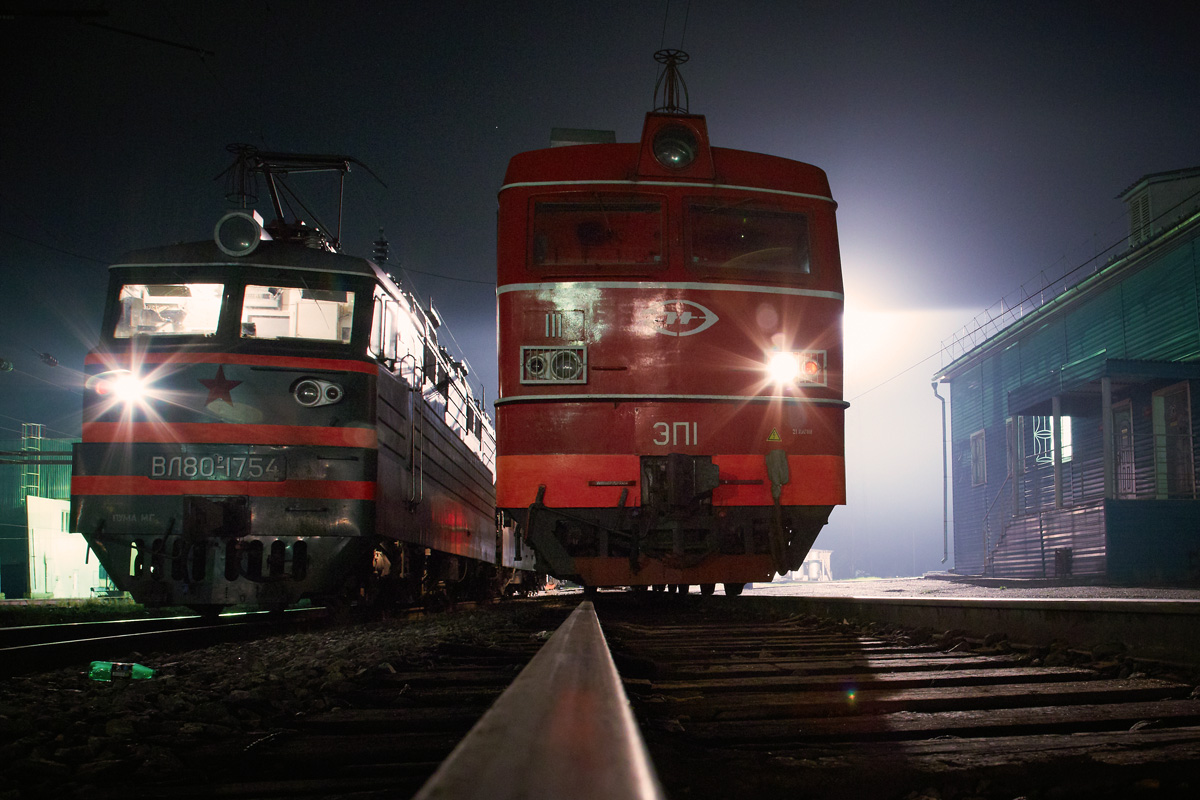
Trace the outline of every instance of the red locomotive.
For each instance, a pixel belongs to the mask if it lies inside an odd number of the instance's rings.
[[[218,223],[213,240],[136,252],[112,267],[101,341],[86,359],[83,440],[75,449],[72,489],[72,518],[116,585],[146,605],[186,605],[208,613],[238,603],[277,608],[302,598],[375,597],[378,591],[410,600],[437,589],[480,595],[521,577],[521,543],[496,526],[493,477],[495,436],[481,400],[468,384],[466,367],[438,343],[438,316],[372,261],[339,254],[335,233],[284,218],[280,188],[286,173],[330,169],[345,173],[352,158],[260,153],[239,149],[239,169],[266,176],[277,217],[264,227],[253,212],[230,212]]]
[[[640,142],[578,144],[522,153],[511,159],[499,197],[498,292],[499,366],[497,504],[536,552],[538,569],[589,587],[699,584],[706,594],[723,582],[727,595],[800,565],[834,506],[845,502],[841,327],[843,295],[833,201],[824,171],[807,163],[710,145],[705,119],[678,107],[677,51],[664,55],[667,102],[646,116]]]

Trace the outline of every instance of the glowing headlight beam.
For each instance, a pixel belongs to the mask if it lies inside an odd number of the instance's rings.
[[[131,373],[117,377],[111,384],[112,395],[125,404],[133,404],[142,402],[146,396],[146,382]]]
[[[769,358],[766,365],[766,370],[772,381],[778,384],[786,384],[794,382],[800,374],[801,367],[796,353],[790,352],[775,352]]]
[[[114,370],[91,377],[86,383],[86,386],[107,399],[110,404],[130,407],[143,405],[151,396],[150,388],[151,379],[139,376],[127,370]]]

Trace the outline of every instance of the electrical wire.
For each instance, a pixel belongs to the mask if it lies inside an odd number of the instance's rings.
[[[69,250],[45,243],[31,237],[2,228],[0,228],[0,233],[52,251],[79,259],[95,263],[108,265],[112,262],[85,255]]]
[[[409,267],[401,266],[399,268],[402,272],[420,274],[451,281],[491,286],[495,286],[495,281],[462,278],[445,275],[438,273],[424,270],[420,270]]]
[[[43,428],[51,431],[60,434],[62,438],[77,438],[69,434],[46,424],[42,423]],[[0,413],[0,417],[14,421],[23,424],[27,424],[29,420],[23,420],[6,414]],[[4,430],[8,430],[20,433],[13,428],[1,428]]]

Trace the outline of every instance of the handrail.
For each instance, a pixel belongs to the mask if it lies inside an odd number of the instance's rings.
[[[409,439],[410,451],[409,470],[411,474],[408,501],[413,508],[423,500],[423,484],[424,472],[423,465],[425,446],[425,425],[423,400],[420,390],[413,390],[409,395],[410,434]]]
[[[479,798],[489,800],[512,800],[536,797],[594,800],[622,798],[663,800],[664,795],[643,744],[591,602],[585,600],[567,619],[416,795],[416,800]]]
[[[990,548],[990,513],[1003,494],[1005,487],[1013,477],[1012,473],[1009,473],[999,489],[995,497],[989,505],[982,517],[985,549],[985,554],[983,568],[986,575],[988,563],[988,559],[994,557],[995,549],[998,549],[1003,537],[1003,531],[999,540],[997,541],[996,548]]]

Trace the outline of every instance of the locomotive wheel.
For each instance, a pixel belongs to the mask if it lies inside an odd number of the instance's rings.
[[[723,583],[725,594],[728,596],[738,596],[742,594],[745,584],[741,583]]]
[[[224,606],[219,604],[198,604],[189,606],[188,608],[198,614],[206,621],[213,621],[219,616],[224,609]]]
[[[705,583],[700,585],[700,593],[704,596],[709,596],[714,594],[716,585],[713,583]]]

